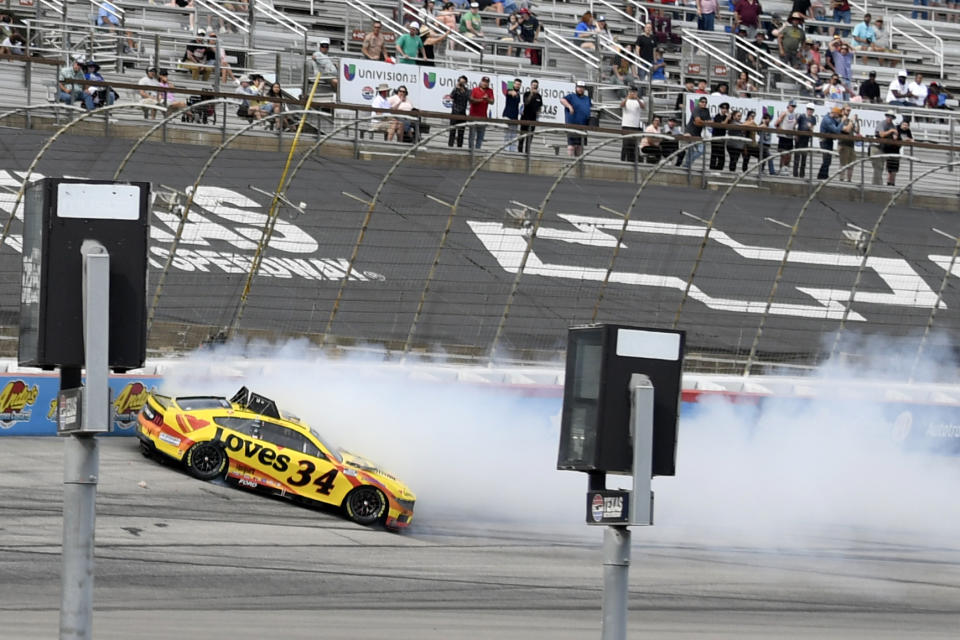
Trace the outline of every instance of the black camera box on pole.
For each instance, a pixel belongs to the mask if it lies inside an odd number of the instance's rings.
[[[20,319],[19,364],[46,368],[63,367],[82,367],[84,363],[82,268],[81,245],[85,239],[97,240],[104,245],[110,255],[108,364],[118,372],[142,366],[146,350],[146,302],[150,191],[150,183],[45,178],[29,184],[25,192]]]
[[[558,470],[597,471],[632,474],[633,452],[629,382],[633,373],[648,375],[654,387],[652,475],[674,476],[682,364],[685,332],[605,324],[569,328]]]

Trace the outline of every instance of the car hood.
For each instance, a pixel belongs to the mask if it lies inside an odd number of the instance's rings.
[[[346,467],[362,471],[374,477],[385,485],[389,489],[395,493],[397,497],[410,500],[414,499],[414,495],[411,490],[393,474],[383,469],[375,463],[364,457],[352,453],[343,449],[338,449],[340,454]]]

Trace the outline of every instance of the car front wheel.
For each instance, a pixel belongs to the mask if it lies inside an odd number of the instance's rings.
[[[210,442],[201,442],[190,448],[185,456],[185,464],[192,475],[201,480],[211,480],[220,476],[225,470],[227,463],[227,456],[222,448]]]
[[[345,508],[348,516],[355,522],[362,525],[372,525],[383,518],[387,509],[387,501],[385,495],[379,489],[369,486],[362,486],[353,490],[347,497],[345,501]]]

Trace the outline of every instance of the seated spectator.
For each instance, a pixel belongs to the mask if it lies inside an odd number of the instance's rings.
[[[610,64],[610,72],[606,75],[605,80],[611,84],[619,86],[618,95],[622,99],[627,93],[627,87],[635,86],[639,83],[640,79],[636,66],[631,63],[627,58],[621,55],[617,55],[612,58]]]
[[[935,82],[931,82],[929,86],[926,101],[926,105],[928,108],[939,109],[950,109],[946,104],[946,100],[953,97],[944,87]]]
[[[220,48],[220,64],[221,82],[226,83],[228,79],[234,81],[236,80],[226,55],[226,51],[222,48]],[[214,55],[213,59],[216,60],[217,46],[217,34],[214,32],[208,32],[208,46]]]
[[[841,79],[838,74],[833,74],[829,80],[822,88],[823,97],[834,102],[840,102],[848,100],[850,95],[845,85],[840,81]]]
[[[751,97],[753,93],[757,91],[757,87],[750,79],[746,71],[741,71],[735,85],[735,96],[743,98],[747,98]]]
[[[115,100],[114,92],[110,87],[103,85],[88,85],[84,87],[83,100],[88,111],[106,105],[112,105]],[[103,76],[99,73],[101,66],[91,59],[84,64],[85,72],[84,78],[89,81],[104,81]]]
[[[14,29],[13,18],[8,14],[0,13],[0,37],[6,38],[15,33]]]
[[[640,141],[640,150],[642,155],[646,158],[646,162],[650,164],[655,164],[660,161],[662,154],[661,144],[663,139],[659,137],[649,137],[645,136]],[[662,125],[660,116],[654,115],[649,125],[644,128],[644,132],[657,134],[661,133],[661,127]]]
[[[593,15],[589,10],[581,15],[581,21],[575,26],[575,36],[586,40],[579,45],[583,48],[589,50],[593,50],[597,47],[593,41],[597,28],[593,20]]]
[[[211,72],[211,64],[215,59],[215,52],[211,51],[206,42],[206,31],[202,29],[197,32],[197,38],[186,46],[184,54],[182,58],[183,68],[190,69],[193,80],[198,80],[201,76],[205,82],[209,79]]]
[[[160,105],[157,89],[160,83],[157,79],[157,69],[153,67],[147,69],[144,76],[137,83],[141,88],[137,90],[139,97],[139,103],[147,105]],[[144,118],[156,119],[157,110],[150,109],[144,109]]]
[[[287,110],[286,105],[282,102],[283,98],[282,89],[279,83],[274,82],[270,85],[265,94],[261,94],[262,101],[252,102],[248,113],[259,121],[270,115],[279,114]],[[286,116],[282,116],[278,119],[282,130],[287,128],[288,124]],[[272,123],[270,128],[273,128]]]
[[[811,63],[807,69],[806,76],[813,85],[813,90],[807,90],[805,89],[800,92],[806,96],[812,95],[819,98],[823,98],[823,90],[825,82],[820,76],[821,72],[820,66],[815,63]]]
[[[121,25],[121,14],[115,5],[107,0],[101,0],[96,20],[96,26],[106,28],[114,35]],[[126,31],[126,42],[124,45],[123,53],[128,53],[137,49],[130,31]]]
[[[250,113],[250,109],[255,105],[259,105],[259,101],[250,99],[250,97],[259,97],[259,93],[256,88],[252,86],[251,79],[247,76],[242,76],[238,81],[239,85],[238,93],[249,96],[242,99],[237,111],[238,117],[245,118],[252,123],[253,117]]]
[[[161,105],[166,107],[169,111],[183,109],[187,106],[185,100],[181,100],[170,90],[175,87],[169,80],[168,69],[160,69],[158,75],[159,86],[161,90],[158,94]]]
[[[83,101],[83,87],[78,84],[74,84],[70,81],[85,79],[81,62],[83,57],[77,53],[70,64],[61,67],[58,73],[58,101],[67,104],[71,104]]]
[[[193,0],[171,0],[168,4],[168,6],[176,7],[184,9],[193,9]],[[189,24],[183,28],[190,32],[194,32],[196,26],[194,21],[195,19],[195,15],[194,11],[189,11],[187,14],[189,18]]]
[[[605,16],[599,16],[596,22],[596,30],[595,32],[602,51],[618,50],[618,46],[615,41],[610,31]]]
[[[406,86],[401,85],[397,89],[394,95],[390,97],[389,101],[391,110],[408,113],[413,111],[413,106],[408,97],[409,93]],[[414,127],[414,120],[407,118],[393,120],[394,125],[392,130],[388,132],[388,142],[394,135],[398,141],[402,142],[405,136],[413,133]]]
[[[912,106],[911,95],[908,88],[906,71],[902,69],[897,72],[897,77],[890,81],[886,98],[886,104],[906,106]]]
[[[868,79],[861,84],[859,88],[859,95],[863,101],[876,104],[880,102],[880,88],[876,80],[876,71],[870,71]]]
[[[482,19],[479,13],[479,4],[476,2],[471,2],[469,11],[465,12],[461,17],[459,25],[459,31],[461,35],[470,38],[483,38],[482,25]]]
[[[376,110],[374,114],[380,114],[385,111],[389,111],[392,107],[389,95],[390,91],[388,83],[380,83],[377,88],[377,94],[373,99],[371,105]],[[386,118],[384,119],[376,118],[371,121],[372,131],[383,131],[388,136],[392,135],[397,125],[396,119],[392,118]],[[387,137],[388,141],[391,138]]]
[[[321,37],[318,41],[317,45],[318,49],[312,54],[311,59],[314,77],[318,74],[320,75],[320,83],[330,87],[333,91],[337,91],[338,83],[338,74],[337,65],[329,55],[330,41],[328,37]]]
[[[928,92],[928,89],[923,81],[923,74],[918,72],[917,72],[913,81],[908,84],[908,90],[910,94],[910,99],[913,105],[920,107],[925,105]]]
[[[25,39],[20,33],[14,33],[4,38],[0,44],[0,54],[13,55],[24,55],[25,51]]]
[[[803,51],[803,58],[807,65],[814,63],[822,68],[823,64],[822,55],[821,56],[819,41],[815,40],[804,42]]]

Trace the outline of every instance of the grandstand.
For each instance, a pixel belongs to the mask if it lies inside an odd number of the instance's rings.
[[[142,144],[156,159],[173,152],[154,141],[183,143],[200,147],[192,151],[178,145],[171,166],[180,158],[189,158],[188,168],[172,166],[161,190],[172,212],[185,204],[191,216],[229,206],[220,198],[194,202],[186,187],[195,181],[197,187],[207,184],[197,172],[211,154],[220,154],[220,143],[234,141],[222,155],[231,162],[231,173],[213,167],[206,179],[215,178],[238,192],[263,177],[255,170],[239,170],[242,156],[233,152],[242,146],[246,153],[257,151],[261,156],[247,156],[249,164],[277,167],[277,177],[283,162],[277,150],[286,150],[294,134],[287,129],[254,123],[236,113],[242,97],[233,78],[260,73],[268,82],[279,81],[294,113],[311,87],[314,73],[310,58],[322,37],[332,41],[330,55],[338,62],[339,92],[329,82],[320,84],[313,100],[319,105],[304,122],[311,146],[323,144],[323,156],[339,159],[339,183],[332,185],[331,197],[322,197],[301,186],[287,193],[293,211],[290,224],[304,228],[313,237],[339,234],[337,256],[357,258],[360,240],[354,245],[356,230],[361,224],[355,210],[367,210],[367,221],[375,208],[395,196],[389,206],[405,220],[433,218],[422,227],[436,233],[431,240],[417,239],[400,250],[377,238],[389,259],[379,261],[377,271],[406,268],[418,260],[416,273],[407,276],[410,286],[399,287],[395,296],[351,299],[346,275],[340,290],[326,291],[320,298],[335,311],[301,308],[280,326],[269,315],[277,301],[254,298],[244,319],[254,331],[320,335],[324,341],[328,333],[353,340],[370,339],[402,349],[421,348],[431,341],[450,347],[496,347],[501,340],[536,357],[549,356],[558,346],[557,329],[571,322],[595,320],[602,301],[616,306],[619,321],[635,321],[639,314],[625,307],[629,295],[606,293],[606,280],[597,293],[595,288],[608,262],[596,260],[581,268],[577,301],[556,301],[568,296],[571,289],[529,292],[518,286],[532,243],[531,239],[518,270],[508,258],[496,258],[507,275],[496,290],[508,301],[503,309],[488,293],[457,291],[457,275],[443,284],[433,281],[433,269],[428,269],[436,246],[436,269],[453,268],[439,260],[447,238],[443,229],[444,213],[452,203],[471,200],[463,192],[471,181],[518,195],[505,195],[486,216],[517,225],[522,239],[559,214],[563,220],[603,237],[606,232],[615,235],[614,225],[606,227],[594,220],[579,223],[570,216],[599,214],[597,207],[608,216],[636,215],[650,202],[680,202],[683,219],[666,218],[684,234],[683,222],[708,230],[727,198],[742,218],[736,224],[741,232],[754,235],[755,244],[782,244],[787,238],[779,229],[756,231],[775,210],[765,209],[767,196],[781,199],[790,216],[778,220],[789,227],[797,210],[806,211],[806,198],[818,195],[811,216],[822,229],[831,224],[831,215],[845,223],[844,233],[806,231],[805,245],[825,251],[858,252],[883,251],[879,236],[870,237],[877,211],[906,185],[903,201],[941,211],[956,211],[960,173],[950,165],[956,158],[956,111],[896,106],[897,116],[910,115],[916,144],[904,144],[898,186],[874,185],[869,160],[857,164],[852,182],[831,181],[828,186],[815,178],[821,155],[817,148],[804,175],[764,175],[752,170],[746,174],[711,170],[705,165],[709,152],[690,167],[675,166],[672,161],[662,165],[646,164],[641,156],[627,163],[621,159],[620,100],[625,86],[613,80],[609,70],[617,55],[624,57],[639,72],[648,70],[649,64],[623,48],[634,41],[647,22],[669,15],[672,38],[665,33],[665,78],[654,81],[648,73],[639,85],[647,103],[642,127],[653,114],[688,119],[693,96],[685,94],[685,81],[705,81],[712,90],[723,81],[733,88],[738,75],[744,71],[756,86],[750,97],[763,109],[781,109],[789,99],[815,103],[820,114],[832,103],[812,96],[811,79],[786,65],[776,54],[776,42],[767,56],[733,33],[732,12],[724,5],[713,32],[697,30],[696,9],[692,5],[639,2],[635,0],[595,0],[591,2],[535,2],[528,5],[541,25],[541,37],[534,43],[517,44],[509,35],[506,16],[488,8],[482,12],[484,37],[470,40],[454,34],[438,50],[433,71],[440,77],[467,72],[472,79],[486,74],[505,80],[516,76],[525,79],[536,78],[546,85],[572,88],[574,81],[586,81],[594,103],[587,157],[575,164],[566,154],[566,134],[560,114],[555,123],[543,117],[532,145],[528,145],[526,155],[503,153],[499,131],[506,123],[494,117],[483,154],[467,148],[448,148],[444,127],[449,126],[445,103],[435,108],[413,102],[420,111],[408,116],[416,122],[413,139],[420,142],[386,142],[366,124],[372,116],[366,93],[375,83],[357,87],[357,97],[347,93],[346,65],[364,66],[361,43],[373,20],[381,21],[388,36],[400,34],[412,19],[440,28],[440,23],[411,0],[252,0],[248,2],[216,2],[212,0],[194,0],[189,8],[145,0],[85,0],[69,2],[64,0],[0,0],[0,12],[11,15],[29,43],[25,56],[0,55],[0,123],[11,157],[23,155],[18,161],[2,166],[0,170],[25,170],[49,133],[83,116],[83,109],[57,105],[56,79],[58,71],[73,55],[98,62],[106,82],[117,89],[120,105],[137,105],[136,86],[148,67],[168,68],[178,98],[225,96],[210,107],[211,119],[183,118],[183,112],[171,114],[169,122],[145,118],[144,110],[129,108],[103,109],[75,128],[57,146],[78,151],[95,136],[107,137],[102,155],[113,164],[99,172],[109,178],[117,166],[125,167],[130,140],[143,137],[154,124],[160,129]],[[907,2],[884,1],[868,6],[874,17],[885,17],[888,51],[857,52],[852,69],[854,86],[874,71],[885,95],[886,85],[900,68],[918,72],[952,92],[960,91],[960,81],[952,64],[960,57],[960,11],[946,7],[925,7],[926,17]],[[862,267],[853,282],[853,272],[823,277],[833,288],[820,281],[817,291],[834,292],[820,296],[827,311],[824,316],[812,311],[810,326],[801,329],[761,324],[754,340],[753,329],[744,332],[737,319],[715,325],[713,316],[696,309],[699,337],[690,343],[706,352],[743,359],[757,357],[774,361],[811,362],[821,347],[818,337],[836,327],[842,305],[833,294],[860,285]],[[156,318],[166,329],[165,338],[152,340],[153,347],[190,347],[236,325],[246,300],[237,304],[236,277],[232,276],[229,292],[207,304],[231,311],[202,313],[186,311],[204,294],[177,295],[176,307],[165,309],[162,301]],[[896,297],[912,299],[911,315],[904,315],[895,308],[885,311],[879,326],[888,332],[917,334],[928,322],[928,313],[953,293],[950,285],[932,298],[920,294],[916,282],[896,275],[895,270],[880,276]],[[644,320],[652,324],[671,324],[678,299],[681,310],[686,300],[728,312],[727,298],[705,296],[692,284],[691,265],[700,265],[701,256],[678,248],[674,237],[662,251],[680,251],[673,275],[687,285],[682,297],[671,297],[668,303],[657,302],[658,311]],[[209,79],[194,79],[182,60],[185,48],[197,37],[197,29],[217,32],[217,54]],[[776,269],[766,270],[750,296],[766,318],[768,313],[801,316],[807,311],[778,307],[770,290]],[[910,235],[909,226],[896,226],[903,245],[894,251],[921,261],[932,237],[956,238],[960,229],[939,229],[941,236]],[[300,197],[305,201],[328,198],[339,216],[335,233],[315,220],[305,225],[304,209],[292,206]],[[444,294],[460,300],[465,309],[431,325],[428,296],[445,287]],[[575,26],[586,9],[605,16],[612,37],[578,37]],[[388,183],[395,171],[402,177],[429,180],[430,189],[396,195]],[[763,21],[775,26],[792,11],[789,1],[763,2]],[[392,305],[413,322],[373,320],[364,315],[377,305]],[[830,41],[831,20],[808,20],[806,26],[810,40]],[[887,105],[854,104],[864,118],[879,123]],[[455,238],[459,232],[479,237],[494,256],[493,241],[480,226],[452,230]],[[937,292],[943,270],[953,271],[939,261],[940,271],[919,269],[933,292]],[[728,274],[702,273],[697,278],[739,281],[755,277],[737,269]],[[141,152],[135,155],[127,175],[137,174],[158,183],[157,175],[145,173]],[[103,10],[115,15],[119,24],[114,30],[93,25]],[[537,336],[537,314],[550,308],[550,326],[545,335]],[[868,140],[857,140],[858,159],[877,153],[877,146]],[[826,211],[836,202],[850,203],[857,211],[846,217]],[[565,235],[561,243],[606,246],[595,234],[589,241]],[[484,304],[497,308],[471,329],[464,329],[464,317],[475,319],[483,314]],[[0,292],[0,310],[11,319],[15,313],[8,293]],[[6,185],[11,194],[0,194],[0,204],[9,215],[17,188]],[[173,254],[162,270],[161,283],[170,269],[180,269],[185,264]],[[936,316],[936,326],[953,326],[952,314],[942,312]],[[629,197],[649,180],[651,186],[642,201]],[[556,189],[559,211],[543,210]],[[936,222],[936,213],[922,218],[926,234]],[[610,208],[609,194],[622,194],[624,203]],[[271,194],[278,187],[264,183],[256,185],[261,193]],[[866,7],[852,3],[854,24]],[[318,297],[306,286],[292,296]],[[430,212],[422,211],[424,194],[433,199]],[[193,286],[180,276],[171,278],[174,286]],[[571,187],[559,183],[564,176],[581,180]],[[527,49],[537,51],[541,64],[533,65]],[[519,294],[522,322],[511,304]],[[936,253],[949,257],[952,246],[949,242]],[[346,316],[334,318],[342,300]],[[121,151],[113,142],[120,138],[127,139]],[[837,263],[848,269],[853,262],[843,258]],[[710,97],[712,109],[724,98]],[[642,233],[661,233],[652,227],[644,227]],[[483,200],[471,204],[476,210],[483,206]],[[351,303],[367,311],[351,311]],[[432,168],[446,170],[439,178]],[[517,272],[519,277],[511,286],[510,277]],[[697,142],[683,137],[681,145]],[[561,89],[551,99],[557,105]],[[617,276],[611,267],[606,278]],[[951,97],[946,106],[958,106]],[[520,322],[522,328],[512,327],[510,322]],[[588,293],[582,282],[591,281]],[[865,286],[874,284],[867,275]],[[399,72],[407,65],[394,65]],[[709,249],[702,260],[709,261]],[[723,245],[738,251],[734,244]],[[758,313],[751,304],[749,313]]]

